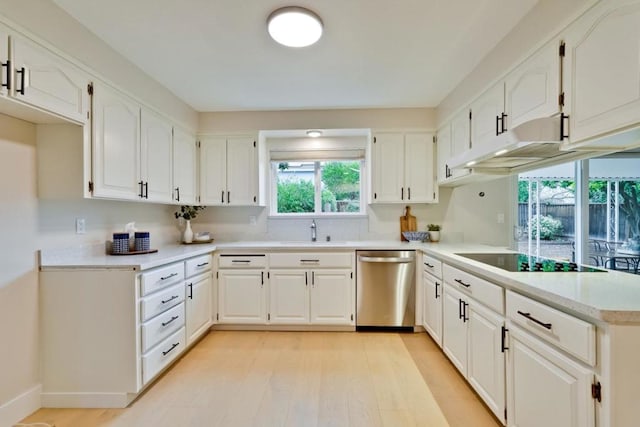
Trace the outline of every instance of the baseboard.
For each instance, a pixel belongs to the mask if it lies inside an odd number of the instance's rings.
[[[41,397],[42,407],[49,408],[124,408],[128,406],[130,402],[134,400],[137,394],[123,393],[42,393]]]
[[[0,407],[0,426],[12,426],[37,410],[41,408],[41,392],[42,386],[38,384],[1,406]]]
[[[211,330],[236,331],[312,331],[335,332],[352,332],[356,330],[355,326],[341,325],[277,325],[273,324],[267,325],[239,324],[216,324],[211,326]]]

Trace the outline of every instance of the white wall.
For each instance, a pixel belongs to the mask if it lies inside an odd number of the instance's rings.
[[[4,16],[36,36],[50,47],[73,58],[112,82],[121,89],[132,94],[161,112],[170,117],[187,129],[193,130],[197,129],[197,114],[192,108],[115,51],[56,5],[50,0],[0,0],[0,15]]]
[[[250,112],[219,112],[199,113],[199,133],[238,132],[252,130],[320,129],[351,129],[360,128],[389,129],[412,128],[435,129],[436,111],[431,108],[406,108],[402,109],[359,109],[325,110],[272,111]]]
[[[26,122],[0,115],[0,193],[4,201],[0,204],[0,235],[3,243],[0,259],[0,343],[0,425],[8,425],[16,420],[11,418],[13,408],[8,408],[8,402],[39,385],[38,355],[38,265],[36,253],[37,247],[37,206],[35,173],[36,161],[35,127]]]

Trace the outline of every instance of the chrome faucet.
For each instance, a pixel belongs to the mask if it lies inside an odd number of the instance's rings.
[[[310,227],[311,229],[311,240],[312,242],[316,242],[317,238],[317,232],[316,234],[317,227],[315,221],[315,219],[313,219]]]

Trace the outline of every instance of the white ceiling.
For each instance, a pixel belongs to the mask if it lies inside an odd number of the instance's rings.
[[[289,109],[435,107],[518,22],[538,0],[298,0],[294,3],[269,0],[52,0],[107,43],[198,111],[278,110]],[[270,39],[266,31],[266,18],[275,9],[289,4],[310,8],[320,15],[325,25],[325,34],[315,46],[297,49],[280,46]]]

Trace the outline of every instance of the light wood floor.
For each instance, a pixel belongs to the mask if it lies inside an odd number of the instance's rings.
[[[449,426],[495,427],[499,425],[426,334],[289,332],[237,332],[217,331],[209,334],[135,402],[126,409],[41,409],[25,419],[23,423],[46,422],[61,427],[171,427],[182,426],[205,427],[293,426],[300,427],[327,426],[399,427],[408,426],[430,427]]]

